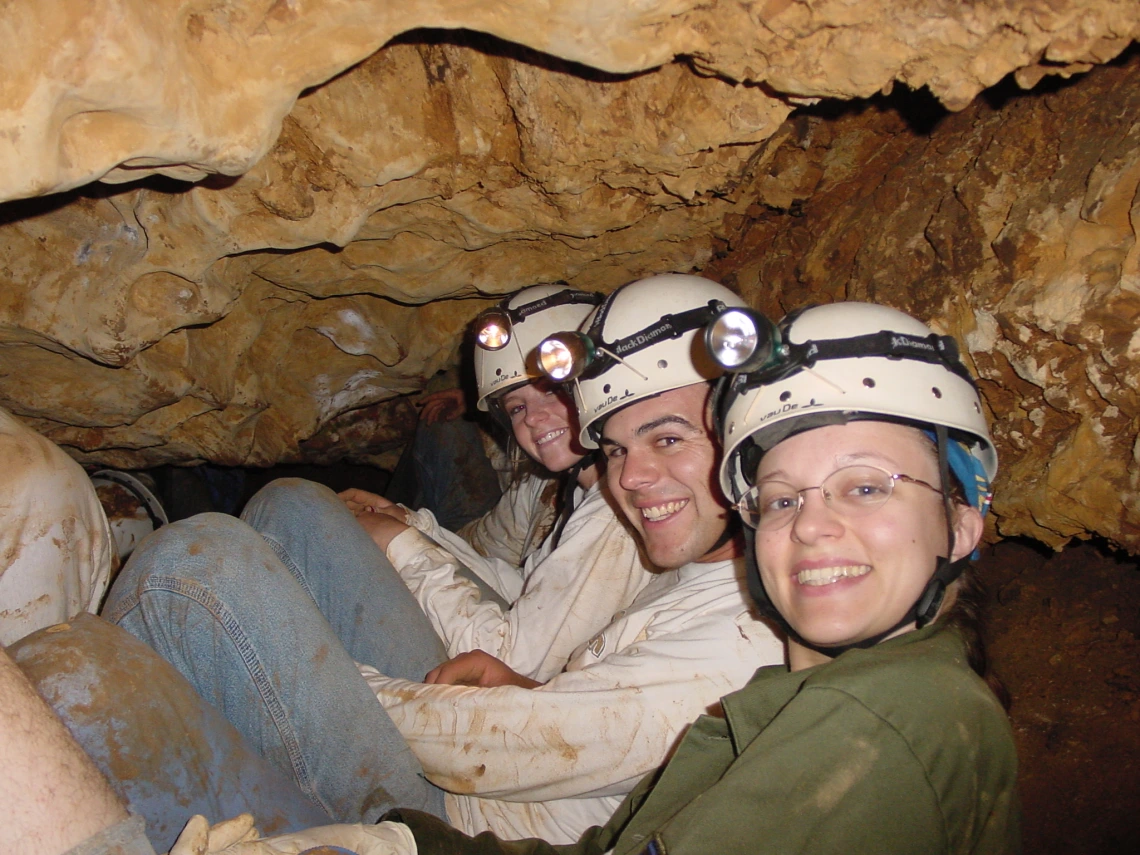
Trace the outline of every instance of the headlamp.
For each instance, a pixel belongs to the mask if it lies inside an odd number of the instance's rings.
[[[538,365],[543,374],[555,383],[562,383],[579,377],[595,359],[596,349],[594,342],[587,334],[574,331],[566,331],[549,336],[541,342],[538,348]]]
[[[476,327],[476,338],[479,346],[488,351],[498,351],[504,347],[510,342],[512,335],[512,321],[508,314],[501,309],[490,309],[480,314]]]
[[[781,337],[778,328],[763,315],[748,309],[731,308],[723,311],[705,328],[705,343],[708,351],[720,366],[730,373],[751,373],[778,364],[782,359]]]

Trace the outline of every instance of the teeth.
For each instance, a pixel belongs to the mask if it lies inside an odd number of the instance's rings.
[[[679,511],[688,504],[688,500],[674,501],[661,505],[650,507],[640,509],[644,518],[650,521],[658,521]]]
[[[821,586],[831,584],[842,578],[852,578],[865,575],[870,572],[871,567],[867,565],[849,565],[812,569],[802,571],[796,575],[796,579],[799,584],[811,586]]]
[[[543,445],[553,440],[566,433],[566,428],[554,430],[536,440],[536,445]]]

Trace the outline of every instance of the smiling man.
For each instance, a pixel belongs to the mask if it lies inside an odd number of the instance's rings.
[[[736,556],[736,541],[728,535],[728,512],[721,494],[710,491],[709,476],[720,455],[718,445],[710,434],[709,384],[700,383],[666,391],[629,406],[606,419],[600,443],[607,459],[607,479],[615,499],[640,536],[649,559],[658,566],[678,567],[696,560],[702,563],[722,562]]]
[[[660,765],[693,717],[716,708],[720,696],[743,685],[757,667],[784,662],[783,642],[768,626],[754,617],[743,580],[744,567],[726,503],[714,479],[721,458],[710,407],[712,384],[722,371],[705,352],[703,333],[714,306],[743,304],[730,290],[698,276],[662,275],[628,284],[610,296],[585,323],[589,333],[571,333],[600,358],[573,384],[583,446],[604,451],[609,496],[632,526],[649,560],[660,569],[629,606],[574,652],[563,671],[534,688],[496,676],[496,687],[479,676],[503,664],[481,654],[477,663],[454,662],[434,672],[428,685],[361,670],[432,781],[447,791],[447,816],[461,829],[495,831],[506,838],[535,834],[560,843],[576,838],[574,832],[605,821],[638,778]],[[464,733],[462,752],[457,752],[453,732]],[[442,734],[437,721],[445,714],[451,730]]]

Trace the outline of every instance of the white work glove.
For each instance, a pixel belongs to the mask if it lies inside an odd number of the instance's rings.
[[[325,846],[337,846],[359,855],[416,855],[417,850],[414,838],[407,826],[399,823],[385,822],[376,825],[346,824],[324,826],[262,839],[251,815],[247,813],[212,826],[199,814],[191,818],[168,855],[299,855],[307,850]]]

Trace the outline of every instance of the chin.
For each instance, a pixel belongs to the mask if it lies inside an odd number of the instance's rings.
[[[580,457],[573,454],[568,448],[564,450],[556,450],[551,453],[540,456],[540,461],[545,468],[552,472],[561,472],[566,470],[579,461]]]

